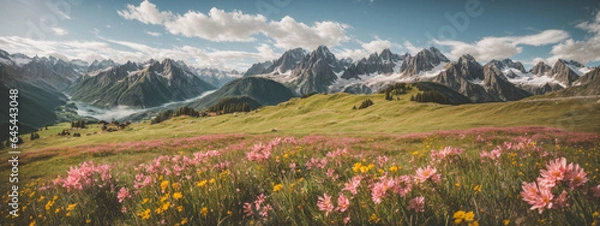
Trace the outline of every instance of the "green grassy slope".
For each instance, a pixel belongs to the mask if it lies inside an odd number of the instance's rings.
[[[50,127],[49,131],[40,132],[42,139],[22,145],[23,149],[39,149],[47,147],[65,147],[84,144],[98,144],[182,137],[191,137],[206,134],[242,133],[253,134],[273,133],[291,135],[324,134],[333,135],[398,134],[483,127],[538,126],[553,127],[576,131],[600,132],[600,98],[559,100],[542,100],[460,105],[457,106],[409,102],[411,93],[401,97],[401,101],[386,101],[383,94],[365,95],[336,94],[332,95],[315,95],[305,99],[296,98],[278,105],[262,108],[250,113],[235,116],[231,114],[212,117],[200,118],[179,117],[154,125],[145,122],[132,124],[127,130],[109,133],[105,132],[89,136],[84,135],[100,129],[94,124],[90,129],[82,131],[80,138],[56,137],[56,133],[67,126],[66,124]],[[353,106],[359,106],[361,102],[368,98],[374,101],[374,105],[366,109],[352,110]]]

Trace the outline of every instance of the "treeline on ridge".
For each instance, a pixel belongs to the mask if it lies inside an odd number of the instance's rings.
[[[227,114],[237,112],[249,112],[261,106],[258,102],[251,98],[246,96],[242,96],[240,97],[230,97],[221,99],[218,103],[208,108],[208,112],[215,112],[218,114]]]

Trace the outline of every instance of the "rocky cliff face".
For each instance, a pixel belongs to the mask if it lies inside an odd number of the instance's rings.
[[[558,81],[567,86],[571,86],[575,80],[579,79],[580,75],[578,72],[579,69],[584,67],[582,64],[575,61],[568,61],[560,59],[554,64],[550,73],[554,79]]]
[[[540,76],[544,76],[548,74],[552,69],[552,67],[551,67],[542,61],[541,61],[537,63],[529,72],[539,77]]]

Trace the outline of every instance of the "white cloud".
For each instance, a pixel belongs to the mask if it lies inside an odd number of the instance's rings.
[[[393,43],[387,40],[382,40],[377,37],[374,38],[377,40],[374,40],[368,43],[364,43],[361,45],[363,48],[364,49],[370,53],[378,52],[376,53],[378,53],[385,49],[387,49],[391,48],[392,44]]]
[[[207,15],[200,12],[189,11],[183,15],[177,15],[174,19],[164,23],[165,27],[170,33],[187,37],[197,37],[213,41],[254,41],[253,35],[258,34],[267,21],[266,17],[259,15],[251,15],[245,14],[239,11],[228,12],[212,7]]]
[[[162,34],[158,32],[145,31],[146,34],[156,37],[161,36]]]
[[[58,27],[54,27],[50,29],[54,32],[54,34],[58,36],[62,36],[68,34],[68,31],[62,28]]]
[[[262,33],[275,40],[275,46],[286,49],[296,48],[298,47],[310,49],[316,49],[319,45],[336,46],[350,39],[346,36],[345,31],[348,27],[347,25],[329,21],[317,22],[312,26],[309,26],[303,23],[295,21],[294,19],[288,16],[286,16],[279,21],[271,21],[266,27],[262,29]]]
[[[171,20],[172,16],[173,16],[171,12],[159,12],[155,4],[150,3],[148,0],[144,0],[144,1],[140,3],[139,7],[127,4],[127,10],[118,10],[117,13],[125,19],[136,20],[146,24],[161,24],[167,21]]]
[[[348,57],[354,60],[359,60],[368,56],[370,54],[363,49],[351,49],[345,48],[340,51],[336,52],[335,55],[339,58],[348,58]]]
[[[207,14],[195,11],[189,11],[182,15],[166,11],[161,12],[155,5],[146,0],[138,6],[127,5],[127,9],[118,11],[119,15],[128,20],[136,20],[148,24],[163,25],[169,33],[189,37],[196,37],[217,42],[227,41],[244,42],[253,42],[257,34],[262,34],[274,40],[276,47],[287,49],[300,47],[314,49],[321,45],[336,46],[349,39],[346,35],[347,25],[330,21],[315,22],[312,26],[296,21],[293,17],[285,16],[279,21],[270,21],[264,16],[260,14],[246,14],[238,10],[228,12],[212,7]]]
[[[433,40],[436,45],[449,46],[451,49],[449,56],[455,59],[465,54],[470,54],[478,60],[485,61],[496,59],[508,58],[522,52],[522,45],[537,46],[546,45],[560,42],[568,38],[570,36],[567,32],[560,30],[547,30],[537,34],[525,36],[488,37],[485,37],[474,43],[467,43],[459,41],[449,40],[442,41],[438,40]]]
[[[51,41],[37,40],[15,36],[0,36],[0,46],[5,50],[11,53],[22,53],[31,56],[37,55],[42,56],[60,56],[64,59],[81,59],[90,62],[94,60],[111,59],[124,64],[128,60],[136,62],[146,61],[151,58],[158,59],[170,58],[177,60],[182,60],[191,66],[202,67],[209,67],[225,69],[232,69],[231,66],[237,66],[233,69],[241,70],[245,70],[254,62],[269,60],[276,58],[279,55],[267,44],[263,44],[256,46],[256,51],[252,52],[240,51],[232,51],[208,50],[190,46],[175,46],[171,48],[157,48],[138,43],[108,39],[100,37],[103,41],[98,42],[94,41]]]
[[[553,63],[560,59],[575,60],[585,64],[592,62],[600,61],[600,12],[598,12],[593,20],[576,25],[577,28],[587,31],[591,36],[584,40],[576,41],[572,39],[569,39],[552,47],[551,53],[554,55],[547,60],[552,63]]]
[[[357,41],[360,43],[362,48],[358,49],[352,49],[344,48],[340,51],[335,54],[341,58],[345,58],[349,57],[355,60],[359,60],[367,57],[371,54],[376,53],[381,53],[385,49],[389,49],[395,47],[402,48],[402,45],[392,42],[388,40],[383,40],[376,36],[375,35],[375,39],[369,42],[365,42]]]
[[[404,46],[409,52],[410,53],[414,55],[421,51],[424,48],[417,47],[413,45],[410,41],[407,40],[403,42]]]

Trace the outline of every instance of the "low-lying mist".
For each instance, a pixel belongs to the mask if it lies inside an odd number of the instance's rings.
[[[166,108],[175,105],[185,105],[185,104],[202,98],[216,91],[217,90],[210,90],[212,91],[207,91],[196,97],[192,98],[182,101],[178,101],[166,103],[160,106],[150,108],[138,109],[132,108],[128,106],[120,106],[113,108],[106,109],[97,107],[80,101],[71,100],[77,107],[76,113],[81,116],[87,117],[91,117],[100,120],[110,121],[113,120],[119,120],[134,114],[140,113],[151,110],[159,108]]]

